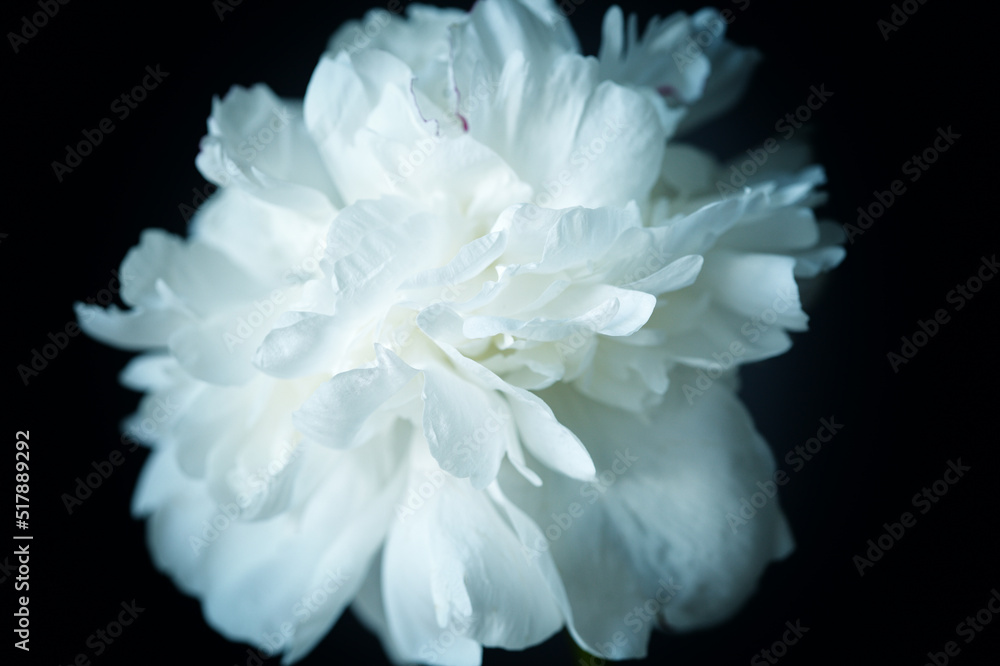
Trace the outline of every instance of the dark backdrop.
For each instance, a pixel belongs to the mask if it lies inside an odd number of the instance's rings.
[[[986,664],[1000,642],[1000,620],[986,627],[968,644],[955,625],[983,608],[997,586],[996,317],[1000,280],[989,281],[961,308],[947,294],[997,252],[996,208],[985,204],[997,188],[995,130],[982,121],[995,116],[994,30],[983,10],[933,0],[905,5],[915,13],[885,39],[877,23],[894,13],[890,2],[749,2],[717,4],[735,12],[730,37],[761,49],[766,57],[740,110],[696,137],[729,155],[773,137],[775,122],[806,100],[810,86],[823,84],[834,94],[807,125],[817,158],[828,170],[826,217],[849,224],[898,178],[906,191],[848,247],[847,260],[829,276],[810,307],[811,327],[787,354],[744,370],[744,397],[790,480],[779,494],[799,544],[795,555],[766,571],[759,594],[732,620],[710,631],[653,638],[648,663],[693,664],[768,663],[759,653],[781,638],[787,620],[810,629],[779,661],[784,664],[921,663],[956,640],[959,664]],[[183,595],[150,565],[141,524],[130,519],[127,506],[146,451],[135,452],[70,516],[59,497],[119,447],[118,421],[137,405],[138,396],[118,386],[116,375],[130,356],[78,336],[25,385],[16,369],[72,319],[71,302],[97,296],[145,226],[185,233],[180,208],[205,184],[193,166],[212,96],[263,80],[282,96],[301,97],[328,36],[343,20],[361,15],[366,4],[245,0],[220,18],[213,3],[77,2],[68,2],[15,52],[9,34],[4,48],[5,190],[1,246],[5,330],[4,435],[8,442],[2,478],[11,483],[16,430],[31,430],[31,654],[39,663],[68,664],[80,652],[93,656],[86,639],[116,617],[121,602],[134,600],[145,611],[93,664],[183,663],[247,664],[246,647],[229,643],[205,626],[197,601]],[[109,114],[109,104],[158,65],[170,75],[60,183],[49,165]],[[385,662],[379,644],[347,614],[304,664]],[[527,653],[486,652],[485,663],[574,663],[564,634]],[[971,469],[923,516],[910,500],[958,459]],[[914,183],[902,165],[949,126],[961,137]],[[861,577],[854,562],[906,510],[917,521]],[[799,471],[784,461],[785,454],[813,436],[825,416],[845,427]],[[887,358],[940,308],[951,317],[896,373]],[[605,3],[587,0],[569,16],[587,52],[596,53]],[[21,31],[23,18],[40,11],[37,2],[14,1],[3,10],[3,31]],[[6,608],[14,608],[15,578],[7,545],[0,584]],[[623,3],[643,18],[698,4]]]

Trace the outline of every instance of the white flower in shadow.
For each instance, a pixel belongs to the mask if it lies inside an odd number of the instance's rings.
[[[821,169],[761,170],[750,187],[722,200],[713,194],[719,165],[673,137],[728,108],[742,91],[757,55],[723,40],[724,22],[711,10],[654,21],[641,37],[616,7],[607,13],[600,57],[583,57],[568,24],[547,0],[483,0],[469,13],[412,5],[406,18],[377,13],[341,28],[322,57],[301,103],[279,99],[263,84],[216,99],[196,166],[221,189],[196,213],[188,240],[150,229],[124,260],[123,310],[77,305],[87,333],[110,344],[146,352],[127,367],[122,381],[148,395],[135,419],[163,398],[179,406],[148,442],[153,451],[134,497],[134,514],[147,517],[152,558],[184,591],[201,598],[207,619],[222,634],[298,660],[315,646],[350,603],[397,661],[478,665],[484,645],[522,650],[566,627],[583,648],[614,660],[643,656],[653,625],[693,629],[725,619],[748,597],[766,563],[789,553],[793,541],[775,502],[737,533],[725,519],[775,462],[733,392],[737,364],[778,355],[791,345],[787,332],[806,329],[796,281],[832,267],[844,256],[834,227],[814,220]],[[714,367],[734,340],[746,348],[696,402],[680,390],[700,370]],[[741,329],[781,297],[784,308],[752,341]],[[713,37],[695,52],[684,46],[707,30]],[[648,617],[631,613],[657,599]]]

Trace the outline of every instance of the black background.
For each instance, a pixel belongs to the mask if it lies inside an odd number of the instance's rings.
[[[885,40],[876,23],[893,12],[889,2],[807,3],[751,1],[745,10],[722,2],[736,14],[728,36],[765,54],[744,104],[696,137],[732,155],[775,135],[774,122],[805,101],[813,84],[834,92],[806,129],[829,179],[824,216],[848,224],[897,178],[908,190],[850,246],[844,263],[826,279],[810,308],[811,332],[798,335],[789,354],[745,369],[743,395],[790,480],[779,495],[799,544],[794,556],[769,568],[754,599],[732,620],[712,630],[677,636],[654,635],[648,664],[744,664],[781,637],[786,620],[810,627],[779,664],[878,663],[922,664],[952,639],[962,648],[953,664],[991,664],[1000,641],[997,618],[966,646],[955,625],[984,607],[1000,580],[997,564],[997,309],[1000,280],[990,281],[958,312],[945,296],[998,250],[996,206],[987,206],[997,188],[995,121],[995,40],[986,11],[930,0]],[[189,204],[204,182],[193,165],[212,99],[234,85],[265,81],[281,96],[301,97],[331,31],[368,7],[356,3],[243,1],[220,19],[210,0],[185,4],[75,1],[63,6],[17,53],[5,42],[5,198],[0,252],[4,290],[4,437],[31,432],[31,656],[37,663],[68,664],[82,652],[95,664],[192,663],[247,664],[246,647],[229,643],[206,626],[196,600],[184,596],[149,563],[141,524],[130,519],[127,506],[146,451],[134,453],[70,516],[59,498],[119,446],[118,422],[137,405],[138,396],[118,386],[117,374],[130,356],[79,335],[25,387],[16,369],[72,318],[71,303],[97,295],[146,226],[186,232],[179,204]],[[379,643],[347,613],[304,664],[385,662]],[[105,117],[113,117],[116,129],[60,184],[50,165]],[[862,578],[851,561],[905,511],[917,513],[916,523]],[[896,374],[885,357],[941,307],[952,319]],[[564,633],[525,654],[487,650],[484,663],[576,663]],[[821,418],[834,416],[845,428],[798,473],[783,462],[786,452],[815,434]],[[87,637],[116,618],[120,602],[134,600],[146,610],[100,657],[86,646]],[[914,511],[910,497],[935,482],[958,457],[972,469],[925,516]],[[108,111],[112,100],[141,82],[148,64],[170,74],[124,121]],[[940,126],[962,135],[916,183],[902,172],[903,163],[932,144]],[[605,3],[587,0],[569,16],[586,52],[596,53]],[[22,17],[40,11],[35,2],[7,3],[0,26],[7,32],[21,30]],[[700,5],[622,3],[643,18]],[[13,574],[0,574],[4,608],[14,607]],[[13,441],[8,442],[6,482],[13,476]],[[13,618],[7,613],[2,634],[12,642]]]

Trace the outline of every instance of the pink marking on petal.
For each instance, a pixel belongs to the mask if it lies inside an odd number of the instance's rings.
[[[461,92],[454,78],[454,72],[455,48],[454,35],[449,30],[449,59],[452,65],[449,68],[449,76],[452,88],[455,94],[455,114],[461,120],[464,132],[468,132],[469,127],[466,118],[460,113],[461,105]]]
[[[657,92],[661,95],[665,97],[676,97],[678,93],[676,89],[672,86],[666,85],[662,85],[657,87]]]
[[[440,124],[437,120],[432,121],[425,117],[418,103],[415,88],[416,77],[412,77],[410,83],[410,93],[414,107],[415,107],[422,121],[426,123],[433,122],[435,126],[435,136],[440,136]]]

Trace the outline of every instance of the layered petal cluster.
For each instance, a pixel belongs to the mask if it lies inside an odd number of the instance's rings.
[[[812,210],[824,177],[819,167],[761,171],[750,185],[721,199],[716,184],[726,170],[707,154],[675,137],[731,107],[745,86],[758,54],[724,40],[725,22],[712,10],[652,21],[640,37],[635,17],[608,10],[599,57],[583,56],[568,22],[548,0],[481,0],[469,13],[410,4],[405,17],[378,10],[339,29],[324,52],[302,101],[281,100],[262,84],[215,100],[196,166],[219,190],[195,215],[187,239],[148,229],[122,263],[124,310],[77,304],[78,316],[90,336],[142,354],[127,367],[121,381],[146,395],[127,426],[153,449],[134,498],[133,513],[148,519],[150,549],[157,565],[202,603],[207,620],[223,634],[294,662],[314,648],[349,604],[399,662],[480,664],[483,646],[523,650],[565,627],[584,650],[611,659],[642,657],[653,626],[694,629],[725,619],[750,595],[764,566],[792,550],[791,535],[775,502],[737,531],[729,518],[775,466],[771,455],[733,391],[737,365],[781,354],[807,325],[796,282],[835,266],[844,257],[836,226],[817,222]]]

